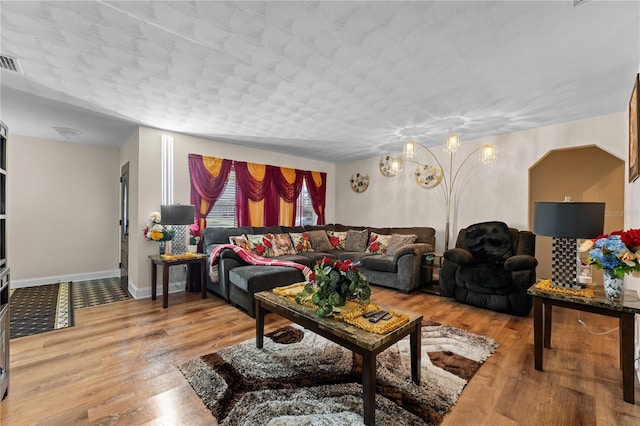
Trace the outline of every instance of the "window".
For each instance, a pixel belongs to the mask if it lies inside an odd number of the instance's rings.
[[[235,171],[232,169],[230,173],[224,190],[207,216],[207,227],[232,227],[237,226],[235,223],[235,204],[236,186]]]
[[[235,170],[231,170],[225,189],[207,216],[207,227],[233,227],[237,226],[235,219],[235,205],[236,187]],[[314,211],[312,205],[305,183],[303,187],[296,203],[296,226],[303,225],[315,225],[317,221],[317,216]]]

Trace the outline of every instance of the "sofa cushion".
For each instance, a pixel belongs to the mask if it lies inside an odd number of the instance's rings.
[[[457,284],[466,288],[472,292],[486,294],[509,294],[511,291],[511,285],[510,274],[500,265],[484,263],[482,264],[461,266],[456,273],[456,280]]]
[[[311,242],[314,251],[328,251],[333,249],[333,248],[328,238],[326,230],[315,230],[308,232]]]
[[[345,251],[363,252],[367,249],[368,235],[368,229],[361,230],[351,230],[347,231],[347,236],[345,240]]]
[[[272,240],[272,234],[249,234],[247,236],[251,249],[251,251],[260,256],[269,257],[273,257],[273,252],[271,238]]]
[[[253,234],[276,234],[283,233],[282,228],[279,226],[266,226],[264,227],[253,227]]]
[[[294,255],[297,253],[296,252],[293,246],[292,241],[289,234],[284,233],[280,234],[273,234],[271,240],[273,252],[273,256]]]
[[[360,262],[360,265],[362,259],[367,256],[372,256],[371,253],[362,252],[344,251],[336,251],[332,253],[340,260],[344,261],[348,259],[357,264]]]
[[[272,289],[281,285],[287,285],[298,280],[303,282],[304,278],[299,269],[288,267],[278,266],[250,265],[233,268],[229,273],[229,279],[232,284],[245,291],[251,293]]]
[[[362,265],[365,269],[384,272],[397,272],[397,263],[392,256],[386,255],[370,255],[362,258]]]
[[[327,231],[327,235],[330,243],[333,249],[338,250],[344,250],[345,241],[347,236],[347,232],[345,231],[341,232],[337,231]]]
[[[311,244],[310,235],[306,232],[299,233],[290,233],[289,235],[292,241],[295,250],[297,254],[305,252],[313,252],[313,248]]]
[[[405,235],[397,234],[392,234],[387,249],[387,254],[392,256],[401,247],[405,245],[414,243],[418,237],[414,234],[409,234]]]
[[[401,234],[399,235],[413,234],[417,236],[415,243],[428,243],[434,245],[435,243],[435,229],[430,227],[397,227],[393,228],[390,228],[390,233],[393,234]]]
[[[372,232],[369,239],[367,249],[364,251],[374,254],[386,254],[388,245],[392,235],[386,235],[380,234],[376,232]]]
[[[206,227],[202,232],[203,237],[205,246],[212,244],[229,244],[229,237],[234,236],[245,234],[252,234],[253,232],[251,227],[230,228],[212,227]]]
[[[316,264],[309,257],[301,255],[302,254],[294,254],[292,255],[285,255],[276,257],[276,259],[281,260],[283,260],[295,262],[306,266],[312,268]]]
[[[305,232],[305,230],[304,226],[281,226],[282,232],[285,233],[300,233]]]
[[[328,257],[332,259],[338,259],[337,254],[342,252],[338,251],[332,251],[328,252],[305,252],[300,254],[301,256],[305,256],[306,257],[310,260],[312,265],[315,265],[317,261],[323,259],[324,257]]]

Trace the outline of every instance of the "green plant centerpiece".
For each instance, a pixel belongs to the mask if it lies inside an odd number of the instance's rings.
[[[349,260],[342,261],[338,260],[335,261],[325,256],[317,262],[302,292],[296,295],[296,301],[300,303],[305,300],[311,300],[316,307],[316,314],[320,317],[329,317],[334,312],[334,308],[344,306],[347,300],[356,301],[361,304],[366,304],[370,303],[371,290],[366,279],[353,262]]]

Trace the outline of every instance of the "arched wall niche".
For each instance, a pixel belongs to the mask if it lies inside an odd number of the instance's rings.
[[[533,206],[535,201],[562,201],[569,195],[572,201],[605,201],[605,212],[604,233],[624,228],[624,189],[626,173],[624,161],[594,145],[563,149],[551,150],[529,169],[529,229],[533,229]],[[551,278],[551,237],[537,235],[536,240],[536,257],[539,263],[536,273],[538,278]],[[599,281],[596,274],[595,281]]]

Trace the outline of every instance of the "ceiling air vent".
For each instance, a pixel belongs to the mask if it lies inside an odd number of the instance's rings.
[[[21,74],[23,74],[22,69],[19,62],[17,58],[1,54],[0,55],[0,69],[4,69]]]

